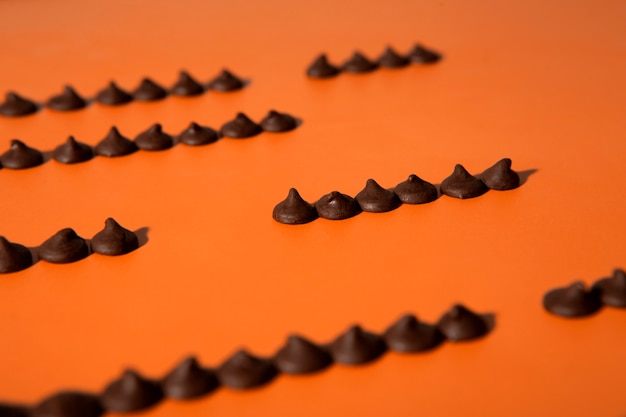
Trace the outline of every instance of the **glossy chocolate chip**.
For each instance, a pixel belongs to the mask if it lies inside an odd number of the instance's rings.
[[[257,124],[250,119],[243,113],[238,113],[235,119],[224,124],[221,129],[222,135],[231,138],[247,138],[255,136],[262,132],[261,126]]]
[[[185,130],[178,136],[178,140],[186,145],[193,146],[199,146],[208,144],[216,142],[219,138],[218,132],[213,129],[209,127],[200,126],[194,122],[192,122],[189,127]]]
[[[145,101],[155,101],[160,100],[165,98],[168,94],[166,89],[159,85],[149,78],[143,78],[140,84],[133,92],[133,96],[136,100]]]
[[[510,190],[519,187],[520,183],[519,175],[514,171],[511,168],[512,161],[508,158],[504,158],[483,172],[480,176],[480,178],[489,189],[496,190]]]
[[[581,317],[588,316],[600,310],[602,305],[598,291],[595,289],[588,291],[582,282],[575,282],[567,287],[557,288],[550,291],[545,294],[543,300],[543,306],[550,313],[564,317]]]
[[[373,71],[378,68],[378,64],[370,60],[365,56],[359,52],[355,52],[351,58],[344,63],[343,68],[345,71],[353,73],[365,73]]]
[[[405,67],[410,64],[410,60],[406,57],[399,54],[391,47],[387,47],[383,54],[378,58],[377,62],[380,66],[388,68],[400,68]]]
[[[332,191],[332,192],[323,196],[315,203],[315,207],[320,217],[331,220],[343,220],[355,216],[361,212],[361,208],[355,199],[345,194],[343,194],[337,191]]]
[[[297,127],[297,120],[289,114],[284,113],[280,113],[274,110],[270,110],[268,114],[260,123],[260,124],[264,131],[277,133],[281,132],[285,132],[293,130]]]
[[[417,43],[408,55],[408,57],[413,63],[420,64],[432,64],[438,62],[442,58],[440,54],[432,50],[426,48],[418,44]]]
[[[138,240],[137,235],[133,232],[120,226],[113,218],[108,218],[105,222],[105,228],[94,236],[91,241],[91,247],[93,252],[110,256],[116,256],[128,253],[138,248]]]
[[[89,255],[89,248],[85,240],[76,234],[74,230],[70,228],[66,228],[61,230],[44,242],[38,249],[38,253],[40,258],[48,262],[61,264],[74,262],[83,259]]]
[[[66,142],[55,149],[52,156],[58,162],[66,164],[72,164],[84,162],[91,160],[94,156],[92,148],[87,144],[76,141],[74,137],[70,136]]]
[[[384,339],[388,347],[392,350],[404,353],[420,352],[432,349],[442,343],[444,338],[439,329],[435,326],[421,322],[413,314],[407,314],[399,319],[398,321],[388,328],[384,335]]]
[[[411,174],[406,181],[398,184],[394,189],[394,191],[402,203],[409,204],[423,204],[435,201],[438,197],[438,192],[436,187],[432,184],[419,178],[417,175]]]
[[[174,142],[172,137],[162,131],[162,126],[159,124],[154,124],[148,129],[137,136],[134,141],[139,149],[147,151],[159,151],[168,149],[174,146]]]
[[[48,107],[54,110],[61,111],[69,111],[76,110],[84,108],[87,104],[86,100],[82,97],[70,86],[65,86],[63,92],[50,98],[47,103]]]
[[[25,169],[38,166],[44,163],[44,160],[42,152],[28,146],[19,140],[12,139],[10,149],[0,156],[0,162],[5,168],[12,169]]]
[[[304,338],[296,335],[291,335],[288,339],[284,347],[279,350],[274,359],[277,368],[282,372],[290,374],[306,374],[316,372],[324,369],[332,364],[332,358],[328,351]]]
[[[180,96],[196,96],[202,94],[204,90],[203,86],[197,81],[188,73],[185,71],[181,71],[179,74],[179,78],[177,82],[173,85],[171,89],[171,93]]]
[[[115,106],[124,104],[132,101],[133,97],[127,92],[118,87],[115,82],[111,81],[108,86],[99,92],[96,97],[96,100],[102,104],[110,106]]]
[[[240,350],[220,366],[217,372],[218,378],[222,384],[231,388],[240,389],[247,389],[257,387],[265,384],[272,380],[278,373],[272,362],[268,360],[254,356],[244,350]]]
[[[484,318],[468,309],[462,305],[457,304],[441,317],[437,326],[447,339],[454,342],[471,340],[479,338],[487,334],[490,331]]]
[[[340,69],[336,66],[330,63],[329,62],[325,54],[319,55],[308,68],[306,72],[309,77],[314,78],[330,78],[335,76],[340,73]]]
[[[148,408],[157,403],[164,397],[160,386],[155,382],[144,378],[136,372],[132,370],[127,370],[120,378],[111,382],[105,389],[100,397],[101,402],[106,410],[112,412],[119,413],[143,410]]]
[[[6,95],[5,102],[0,105],[0,112],[3,116],[12,117],[16,117],[28,115],[37,112],[39,109],[37,105],[32,101],[22,97],[14,92],[8,92]]]
[[[220,74],[209,82],[209,88],[215,90],[215,91],[226,92],[234,91],[242,89],[245,85],[242,79],[241,79],[230,72],[228,70],[224,69]]]
[[[4,236],[0,236],[0,273],[7,273],[16,272],[27,268],[31,266],[33,262],[32,256],[30,250],[21,244],[9,242]]]
[[[128,138],[120,134],[117,128],[113,126],[105,138],[101,140],[95,148],[95,152],[99,155],[109,157],[118,157],[128,155],[135,152],[139,149],[136,144]]]
[[[395,193],[382,187],[373,179],[368,179],[363,190],[357,194],[355,198],[363,211],[377,213],[387,212],[398,208],[402,203]]]
[[[318,214],[314,206],[303,199],[295,188],[291,188],[286,199],[276,205],[273,211],[273,218],[277,221],[284,224],[303,224],[308,223],[318,218]]]
[[[167,397],[179,399],[187,399],[200,397],[213,391],[220,385],[214,372],[200,367],[195,357],[189,357],[184,360],[165,377],[162,383],[163,391]]]
[[[32,411],[32,417],[99,417],[104,413],[104,409],[101,404],[98,397],[94,395],[86,393],[71,391],[63,391],[48,397],[35,406]]]
[[[626,307],[626,275],[624,271],[620,269],[616,269],[614,272],[612,277],[603,278],[597,281],[593,286],[593,291],[598,293],[601,301],[606,305],[613,307],[619,307],[621,308]]]
[[[386,346],[381,336],[365,331],[360,326],[356,325],[350,328],[343,334],[336,338],[330,346],[330,352],[335,362],[350,365],[364,364],[373,361],[382,355],[386,350]]]
[[[487,186],[479,179],[473,176],[461,165],[457,164],[452,174],[441,182],[441,192],[448,196],[461,199],[465,199],[474,198],[482,195],[488,191]]]

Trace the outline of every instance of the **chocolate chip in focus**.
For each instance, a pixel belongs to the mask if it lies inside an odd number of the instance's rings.
[[[224,124],[221,129],[222,136],[233,138],[247,138],[255,136],[261,133],[263,129],[257,124],[250,119],[243,113],[238,113],[235,119]]]
[[[22,97],[14,92],[8,92],[6,95],[5,102],[0,105],[0,114],[9,117],[16,117],[28,115],[37,112],[39,108],[36,103],[32,101]]]
[[[550,313],[564,317],[581,317],[588,316],[600,310],[602,304],[597,290],[587,291],[583,282],[575,282],[567,287],[557,288],[550,291],[545,294],[543,300],[543,306]]]
[[[436,187],[432,184],[419,178],[417,175],[411,174],[406,181],[398,184],[394,189],[394,191],[402,203],[409,204],[425,204],[434,201],[438,198],[438,192]]]
[[[178,136],[178,140],[186,145],[191,146],[198,146],[210,144],[216,142],[219,138],[218,132],[213,129],[209,127],[200,126],[194,122],[192,122],[189,127],[185,130]]]
[[[319,217],[331,220],[341,220],[353,217],[360,213],[362,211],[356,199],[336,191],[332,191],[332,192],[323,196],[315,203],[315,207],[318,213]]]
[[[70,228],[66,228],[61,230],[44,242],[38,249],[38,253],[40,258],[48,262],[60,264],[75,262],[89,256],[89,248],[86,241],[82,237],[78,236],[74,230]]]
[[[488,191],[487,186],[479,179],[473,176],[461,165],[457,164],[452,174],[441,182],[441,192],[448,196],[461,199],[465,199],[474,198],[482,195]]]
[[[421,45],[416,44],[408,55],[408,57],[413,63],[418,64],[433,64],[441,60],[442,56],[437,52],[426,48]]]
[[[95,148],[96,154],[108,157],[118,157],[128,155],[135,152],[139,149],[136,144],[128,138],[120,134],[117,128],[113,126],[105,138],[101,140]]]
[[[160,386],[155,382],[144,378],[136,372],[132,370],[126,370],[120,378],[111,382],[105,389],[100,397],[101,402],[106,410],[112,412],[119,413],[143,410],[159,402],[164,397]]]
[[[22,245],[17,243],[13,243],[7,240],[4,236],[0,236],[0,273],[7,273],[16,272],[30,267],[33,263],[32,255],[29,249]]]
[[[383,337],[388,347],[396,352],[409,353],[425,351],[435,348],[443,342],[444,338],[442,334],[436,326],[431,325],[421,322],[412,314],[407,314],[399,319],[398,321],[388,328]]]
[[[308,223],[318,218],[318,214],[314,206],[303,199],[295,188],[291,188],[286,199],[276,205],[273,211],[273,218],[277,221],[284,224],[303,224]]]
[[[80,392],[68,391],[60,392],[48,397],[35,406],[32,411],[32,417],[99,417],[104,413],[104,409],[101,404],[97,396],[90,394]]]
[[[189,74],[185,71],[180,71],[178,81],[172,86],[171,91],[172,94],[180,96],[185,96],[187,97],[200,95],[204,93],[204,87]]]
[[[105,228],[94,236],[91,241],[91,247],[93,252],[110,256],[117,256],[129,253],[135,250],[139,247],[137,235],[133,232],[120,226],[113,218],[108,218],[105,222]]]
[[[260,123],[263,130],[269,132],[278,133],[290,131],[296,129],[297,125],[297,120],[289,114],[283,113],[278,112],[274,110],[270,110],[268,114]]]
[[[365,331],[359,326],[351,326],[346,332],[335,339],[331,345],[330,350],[333,358],[336,362],[349,365],[356,365],[368,363],[380,357],[386,350],[386,346],[382,338],[378,335]]]
[[[0,162],[5,168],[12,169],[25,169],[38,166],[44,163],[44,158],[42,152],[28,146],[19,140],[12,139],[10,149],[0,156]]]
[[[601,301],[607,306],[623,308],[626,307],[626,275],[624,271],[620,269],[616,269],[614,272],[612,277],[603,278],[597,281],[592,287],[593,291],[598,293]]]
[[[131,102],[133,98],[129,93],[119,88],[115,82],[111,81],[108,86],[99,92],[96,97],[96,100],[102,104],[110,106],[116,106],[125,104]]]
[[[508,158],[504,158],[483,172],[480,176],[480,178],[489,189],[502,191],[514,189],[520,186],[520,176],[514,171],[511,168],[512,161]]]
[[[218,378],[223,385],[236,389],[247,389],[261,386],[271,381],[277,375],[277,371],[272,362],[268,360],[254,356],[244,350],[240,350],[220,366],[217,372]]]
[[[245,86],[244,81],[240,78],[236,76],[229,71],[224,69],[220,74],[209,82],[208,87],[213,90],[221,92],[227,92],[236,91],[241,89]]]
[[[133,92],[133,96],[136,100],[145,101],[155,101],[163,99],[167,97],[168,93],[166,89],[159,85],[149,78],[143,78],[140,84]]]
[[[338,67],[330,63],[329,62],[325,54],[319,55],[308,68],[306,72],[309,77],[314,78],[330,78],[338,75],[341,71]]]
[[[366,212],[379,213],[387,212],[396,209],[402,204],[399,198],[393,191],[385,189],[379,185],[374,179],[368,179],[364,189],[357,194],[355,198],[362,210]]]
[[[159,151],[168,149],[174,147],[174,142],[172,137],[162,131],[162,126],[158,123],[153,125],[148,129],[137,136],[134,141],[139,149],[147,151]]]
[[[55,149],[52,156],[58,162],[66,164],[72,164],[84,162],[91,160],[94,156],[92,148],[87,144],[76,141],[74,137],[70,136],[66,142]]]
[[[162,382],[163,391],[167,397],[179,399],[188,399],[200,397],[213,391],[220,385],[214,372],[200,367],[195,357],[189,357],[185,359],[164,378]]]
[[[378,58],[377,62],[381,67],[392,68],[400,68],[408,66],[410,64],[410,60],[406,57],[399,54],[391,47],[387,47],[383,54]]]
[[[63,92],[50,98],[47,103],[48,107],[54,110],[61,111],[69,111],[78,110],[84,108],[87,104],[86,100],[77,93],[70,85],[65,86]]]
[[[439,329],[447,339],[454,342],[471,340],[479,338],[487,334],[489,330],[486,320],[484,318],[468,309],[462,305],[457,304],[441,317],[437,325]]]
[[[359,52],[355,52],[351,58],[345,62],[343,66],[343,70],[353,73],[368,73],[373,71],[378,68],[378,64],[370,60],[365,56]]]
[[[296,335],[290,335],[284,347],[281,348],[275,356],[274,362],[280,371],[289,374],[307,374],[320,371],[331,365],[333,361],[331,356],[328,351],[304,338]]]

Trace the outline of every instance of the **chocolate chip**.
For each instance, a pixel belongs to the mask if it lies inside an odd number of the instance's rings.
[[[217,371],[218,377],[221,383],[226,386],[237,389],[246,389],[260,386],[269,382],[277,375],[277,371],[271,361],[251,355],[244,350],[240,350],[220,366]]]
[[[68,391],[60,392],[48,397],[35,406],[32,412],[32,417],[99,417],[105,412],[97,396],[90,394],[80,392]]]
[[[306,73],[309,77],[316,78],[328,78],[336,76],[340,73],[340,69],[337,66],[330,64],[325,54],[319,55],[308,68]]]
[[[27,268],[31,266],[33,262],[32,255],[28,248],[22,245],[8,241],[4,236],[0,236],[0,273],[7,273],[16,272]]]
[[[52,263],[71,263],[83,259],[89,255],[89,249],[85,240],[76,234],[74,230],[70,228],[66,228],[61,230],[44,242],[38,249],[39,258]]]
[[[284,224],[303,224],[308,223],[318,218],[318,214],[314,206],[303,199],[295,188],[291,188],[286,199],[276,205],[273,211],[273,218],[277,221]]]
[[[200,367],[195,357],[189,357],[185,359],[164,378],[162,384],[164,392],[167,397],[179,399],[187,399],[199,397],[208,393],[216,389],[220,385],[214,372],[208,370]]]
[[[246,138],[258,135],[262,132],[261,126],[255,123],[250,119],[243,113],[238,113],[235,119],[226,123],[222,126],[221,131],[223,135],[232,138]]]
[[[598,293],[601,301],[606,305],[613,307],[626,307],[626,275],[624,271],[620,269],[616,269],[611,277],[604,278],[597,281],[592,287],[593,291]]]
[[[345,194],[343,194],[337,191],[332,191],[332,192],[323,196],[315,203],[315,207],[320,217],[332,220],[343,220],[355,216],[361,212],[361,208],[355,199]]]
[[[411,174],[406,181],[398,184],[394,189],[395,194],[397,195],[402,203],[409,204],[423,204],[435,201],[438,197],[438,192],[436,187],[432,184],[423,180],[416,175]]]
[[[441,317],[437,325],[439,329],[445,336],[449,340],[454,342],[472,340],[485,335],[490,331],[484,318],[468,309],[462,305],[457,304]]]
[[[386,350],[386,346],[382,338],[378,335],[365,331],[360,326],[356,325],[350,328],[343,334],[336,338],[331,344],[330,349],[333,359],[339,363],[351,365],[364,364],[373,361],[382,355]]]
[[[48,101],[47,106],[52,109],[59,111],[69,111],[76,110],[84,108],[87,104],[86,100],[79,95],[71,86],[65,86],[63,91],[61,94],[51,97]]]
[[[419,64],[430,64],[438,62],[442,58],[440,54],[432,50],[427,49],[417,43],[407,57],[414,63]]]
[[[107,87],[99,92],[96,97],[97,101],[105,105],[114,106],[121,105],[132,101],[133,97],[127,92],[119,88],[115,82],[111,81]]]
[[[407,314],[401,318],[389,328],[384,334],[384,339],[388,347],[395,351],[404,353],[419,352],[431,349],[441,344],[444,338],[436,326],[431,325],[421,322],[412,314]]]
[[[268,114],[260,123],[260,124],[264,131],[277,133],[280,132],[285,132],[293,130],[297,127],[297,123],[296,119],[288,114],[284,113],[280,113],[274,110],[270,110]]]
[[[241,79],[230,72],[228,70],[224,69],[220,74],[209,82],[209,88],[217,91],[224,92],[234,91],[242,89],[245,85],[242,79]]]
[[[545,294],[543,300],[543,305],[546,310],[553,314],[565,317],[581,317],[590,315],[598,311],[602,306],[598,291],[595,289],[588,291],[582,282],[575,282],[567,287],[557,288],[550,291]]]
[[[477,197],[482,195],[488,191],[487,186],[479,179],[469,174],[465,168],[461,165],[457,164],[452,174],[441,182],[441,192],[448,196],[461,199],[465,199]]]
[[[99,232],[92,238],[91,245],[93,252],[110,256],[116,256],[128,253],[138,248],[138,239],[135,233],[121,226],[112,218],[108,218],[105,222],[105,228]]]
[[[193,146],[199,146],[208,144],[216,142],[219,138],[219,133],[209,127],[204,127],[192,122],[189,127],[185,130],[178,136],[178,140],[186,145]]]
[[[163,398],[163,394],[159,385],[155,382],[142,377],[136,372],[132,370],[126,370],[120,378],[110,383],[105,389],[101,395],[100,400],[107,411],[119,413],[143,410],[157,403]]]
[[[491,167],[486,170],[480,175],[480,179],[484,182],[487,187],[494,190],[510,190],[519,187],[520,183],[519,175],[511,169],[511,160],[507,158],[504,158]]]
[[[15,139],[11,141],[10,149],[0,156],[0,161],[5,168],[12,169],[25,169],[35,167],[41,165],[44,161],[43,154],[37,150],[28,146],[19,140]]]
[[[374,179],[368,179],[364,189],[357,194],[355,198],[363,211],[377,213],[387,212],[398,208],[402,203],[396,194],[392,191],[383,188]]]
[[[174,142],[172,137],[162,131],[162,126],[159,124],[154,124],[148,129],[137,136],[134,141],[139,149],[147,151],[159,151],[168,149],[174,146]]]
[[[380,66],[388,68],[398,68],[405,67],[410,64],[410,60],[406,57],[399,54],[393,49],[391,47],[387,47],[383,54],[379,57],[377,61]]]
[[[70,136],[66,142],[55,149],[52,156],[56,161],[66,164],[72,164],[79,163],[91,160],[93,157],[93,150],[89,145],[76,141],[74,137]]]
[[[325,349],[299,336],[293,335],[289,337],[285,346],[279,350],[274,359],[274,362],[280,371],[289,374],[306,374],[316,372],[324,369],[332,364],[332,357]]]
[[[26,407],[17,405],[9,404],[0,404],[0,417],[30,417],[29,411]]]
[[[168,93],[163,87],[159,85],[149,78],[143,78],[139,86],[135,89],[133,93],[133,97],[137,100],[144,101],[155,101],[160,100],[166,97]]]
[[[181,71],[179,74],[179,78],[178,80],[171,89],[171,93],[180,96],[196,96],[202,94],[204,90],[203,86],[197,81],[188,73],[185,71]]]
[[[344,63],[343,68],[346,71],[353,73],[365,73],[373,71],[378,68],[378,64],[370,60],[359,52],[355,52],[351,58]]]
[[[118,157],[131,154],[137,151],[138,149],[137,145],[129,139],[121,135],[117,128],[113,126],[105,138],[101,140],[95,148],[96,153],[99,155],[109,157]]]
[[[16,117],[28,115],[37,112],[39,109],[37,105],[34,102],[22,97],[17,94],[13,92],[8,92],[4,103],[0,104],[0,114],[9,117]]]

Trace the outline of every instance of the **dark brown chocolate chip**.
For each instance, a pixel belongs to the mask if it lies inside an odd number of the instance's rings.
[[[351,58],[344,63],[343,68],[346,71],[353,73],[365,73],[373,71],[378,68],[378,64],[370,60],[359,52],[355,52]]]
[[[80,392],[66,391],[60,392],[48,397],[35,406],[32,412],[32,417],[99,417],[105,412],[97,396]]]
[[[614,272],[612,277],[603,278],[597,281],[593,286],[593,291],[598,293],[601,301],[606,305],[613,307],[619,307],[621,308],[626,307],[626,275],[624,271],[620,269],[616,269]]]
[[[16,272],[27,268],[31,266],[33,262],[32,255],[28,248],[22,245],[8,241],[4,236],[0,236],[0,273],[7,273]]]
[[[16,117],[28,115],[37,112],[39,108],[34,102],[22,97],[17,94],[13,92],[8,92],[4,103],[0,104],[0,114],[9,117]]]
[[[444,338],[436,326],[431,325],[421,322],[411,313],[402,317],[387,330],[384,335],[384,339],[388,347],[393,350],[398,352],[407,353],[425,351],[433,348],[441,344]]]
[[[131,154],[137,151],[138,149],[137,145],[129,139],[121,135],[117,128],[113,126],[105,138],[101,140],[95,148],[96,153],[99,155],[109,157],[118,157]]]
[[[26,407],[18,405],[8,404],[4,404],[0,403],[0,417],[30,417],[29,411]]]
[[[87,104],[86,100],[79,95],[71,86],[65,86],[62,93],[54,96],[49,99],[47,105],[51,109],[59,111],[69,111],[76,110],[84,108]]]
[[[209,88],[218,91],[223,92],[227,92],[239,90],[243,88],[245,84],[244,84],[243,80],[236,76],[227,70],[225,68],[220,74],[209,82]]]
[[[218,377],[221,383],[226,386],[237,389],[246,389],[260,386],[269,382],[277,375],[277,371],[272,362],[268,360],[254,356],[244,350],[240,350],[220,366],[217,372]]]
[[[0,161],[5,168],[12,169],[26,169],[41,165],[44,161],[43,154],[39,151],[33,148],[29,147],[19,140],[16,139],[12,140],[10,149],[0,156]]]
[[[111,382],[105,389],[100,398],[102,404],[107,411],[119,413],[143,410],[157,403],[164,397],[160,386],[155,382],[142,377],[136,372],[132,370],[126,370],[120,378]]]
[[[508,158],[504,158],[491,167],[486,170],[480,175],[480,179],[484,182],[487,187],[493,190],[510,190],[519,187],[520,183],[519,175],[514,171],[511,168],[512,161]]]
[[[599,295],[597,290],[587,291],[583,282],[575,282],[567,287],[557,288],[550,291],[545,294],[543,300],[543,305],[546,310],[553,314],[565,317],[581,317],[590,315],[598,311],[602,306]]]
[[[105,222],[105,228],[99,232],[92,238],[91,245],[93,252],[110,256],[116,256],[128,253],[138,248],[138,239],[135,233],[121,226],[112,218],[108,218]]]
[[[196,96],[202,94],[204,90],[203,86],[197,81],[188,73],[185,71],[181,71],[179,74],[179,78],[178,80],[171,89],[171,93],[180,96]]]
[[[417,43],[407,57],[414,63],[419,64],[430,64],[438,62],[442,58],[440,54],[432,50],[425,48]]]
[[[208,393],[216,389],[220,385],[214,372],[200,367],[195,357],[189,357],[184,360],[165,377],[162,383],[164,393],[167,397],[179,399],[187,399],[199,397]]]
[[[448,196],[461,199],[467,199],[477,197],[482,195],[488,191],[487,187],[480,179],[473,176],[461,165],[457,164],[452,174],[441,182],[441,192]]]
[[[66,164],[72,164],[79,163],[91,160],[93,157],[93,151],[91,147],[85,143],[77,142],[73,136],[70,136],[66,142],[55,149],[52,156],[56,161]]]
[[[189,127],[185,130],[178,136],[178,140],[186,145],[193,146],[199,146],[208,144],[216,142],[219,138],[219,133],[209,127],[204,127],[192,122]]]
[[[222,135],[232,138],[247,138],[258,135],[262,132],[261,126],[257,124],[250,119],[243,113],[238,113],[235,119],[224,124],[221,129]]]
[[[364,364],[373,361],[382,355],[386,350],[386,346],[381,336],[365,331],[360,326],[356,325],[350,328],[343,334],[336,338],[332,343],[330,347],[331,354],[335,362],[350,365]]]
[[[272,109],[268,114],[260,123],[260,124],[264,131],[277,133],[280,132],[285,132],[293,130],[297,127],[297,120],[289,114],[284,113],[280,113]]]
[[[159,124],[154,124],[148,129],[137,136],[134,141],[139,149],[149,151],[159,151],[168,149],[174,146],[174,142],[172,137],[162,131],[162,126]]]
[[[155,101],[160,100],[166,97],[168,93],[166,89],[159,85],[149,78],[143,78],[139,86],[135,89],[133,93],[133,97],[137,100],[144,101]]]
[[[488,333],[489,329],[487,324],[484,318],[468,309],[462,305],[457,304],[441,317],[437,326],[447,339],[454,342],[470,340],[482,337]]]
[[[132,101],[133,97],[127,92],[119,88],[115,82],[111,81],[107,87],[99,92],[96,97],[97,101],[105,105],[114,106],[121,105]]]
[[[299,336],[293,335],[289,337],[285,346],[279,350],[274,359],[277,368],[282,372],[290,374],[306,374],[316,372],[324,369],[332,364],[332,357],[325,349]]]
[[[404,204],[423,204],[435,201],[438,197],[438,192],[436,187],[432,184],[423,180],[416,175],[411,174],[406,181],[398,184],[394,189],[395,193]]]
[[[345,194],[343,194],[337,191],[332,191],[332,192],[323,196],[315,203],[315,207],[320,217],[332,220],[343,220],[355,216],[361,212],[361,208],[355,199]]]
[[[286,199],[276,205],[273,211],[273,218],[277,221],[284,224],[303,224],[308,223],[318,218],[318,214],[314,206],[303,199],[295,188],[291,188]]]
[[[89,255],[89,248],[85,240],[76,234],[74,230],[70,228],[66,228],[61,230],[47,240],[39,247],[38,252],[40,258],[51,263],[71,263],[83,259]]]
[[[377,213],[387,212],[396,209],[402,204],[399,198],[393,191],[385,189],[379,185],[374,179],[368,179],[363,190],[357,194],[355,198],[363,211]]]
[[[340,69],[329,62],[325,54],[319,55],[308,68],[306,73],[309,77],[314,78],[328,78],[336,76],[340,73]]]
[[[405,67],[410,64],[410,60],[406,57],[399,54],[393,49],[391,47],[387,47],[383,54],[379,57],[377,61],[380,66],[388,68],[398,68]]]

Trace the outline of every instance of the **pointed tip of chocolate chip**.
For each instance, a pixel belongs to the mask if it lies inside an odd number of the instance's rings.
[[[182,96],[187,96],[187,97],[200,95],[204,93],[204,87],[194,78],[187,72],[183,70],[184,71],[180,71],[178,80],[171,89],[171,93],[175,95]]]
[[[78,110],[84,108],[87,104],[86,100],[82,97],[70,86],[66,85],[64,88],[62,93],[54,96],[49,99],[47,105],[50,108],[57,111],[69,111]]]
[[[133,92],[133,96],[136,100],[145,101],[153,101],[160,100],[166,97],[168,93],[167,90],[149,78],[143,78],[140,84]]]
[[[269,132],[277,133],[290,131],[296,129],[297,125],[297,120],[289,114],[285,113],[281,113],[274,110],[270,110],[267,115],[260,123],[263,130]]]
[[[92,148],[88,145],[77,141],[73,136],[69,136],[66,142],[54,149],[52,157],[58,162],[66,164],[72,164],[84,162],[91,160],[94,155]]]
[[[86,241],[82,237],[78,236],[74,230],[70,228],[66,228],[61,230],[44,242],[38,249],[39,258],[48,262],[61,264],[75,262],[89,256],[89,248]]]
[[[21,244],[11,242],[3,236],[0,236],[0,273],[9,273],[21,271],[29,267],[33,264],[32,256],[30,250]]]
[[[314,78],[330,78],[336,76],[341,72],[340,68],[330,63],[327,58],[326,54],[321,54],[314,60],[312,64],[308,67],[306,72],[309,77]]]
[[[503,158],[491,167],[486,170],[480,175],[480,179],[491,189],[501,191],[514,189],[520,186],[520,178],[518,174],[511,169],[512,161],[508,158]]]
[[[302,337],[295,335],[291,335],[288,339],[286,345],[279,350],[274,359],[274,362],[280,371],[289,374],[306,374],[320,371],[326,368],[332,364],[332,357],[326,350],[321,347]]]
[[[303,199],[295,188],[291,188],[286,199],[276,205],[273,211],[273,218],[280,223],[293,225],[298,224],[303,224],[308,223],[318,218],[318,214],[314,206]]]
[[[135,250],[139,247],[137,235],[133,232],[123,227],[112,218],[108,218],[105,222],[105,228],[99,232],[92,238],[91,245],[93,252],[109,256],[117,256],[129,253]]]
[[[379,213],[391,211],[399,207],[402,203],[395,193],[382,187],[373,179],[368,179],[363,190],[356,195],[356,199],[362,210],[366,212]]]
[[[18,139],[13,139],[11,142],[10,149],[0,156],[0,162],[5,168],[12,169],[25,169],[38,166],[44,163],[44,160],[42,152],[28,146]]]
[[[550,291],[545,294],[543,300],[543,306],[550,313],[564,317],[581,317],[588,316],[598,311],[602,305],[598,292],[595,288],[588,292],[583,282],[577,281],[566,287],[557,288]]]
[[[401,55],[392,48],[388,46],[383,53],[378,59],[377,62],[380,66],[388,68],[400,68],[405,67],[410,64],[410,60],[406,57]]]
[[[134,142],[120,133],[116,126],[112,126],[106,137],[99,142],[95,148],[96,154],[108,157],[118,157],[128,155],[135,152],[139,149]]]
[[[113,81],[111,81],[106,88],[102,89],[96,96],[96,100],[102,104],[110,106],[114,106],[121,105],[131,102],[133,98],[131,94],[122,89]]]
[[[38,111],[39,109],[38,105],[34,102],[21,96],[14,92],[7,92],[5,102],[0,104],[0,112],[3,116],[12,117],[17,117],[29,115],[34,113]]]
[[[345,194],[343,194],[337,191],[333,191],[330,193],[323,196],[315,203],[315,207],[320,217],[331,220],[341,220],[349,218],[359,214],[362,210],[357,200]]]
[[[436,63],[442,59],[442,55],[433,50],[426,48],[417,43],[408,55],[408,57],[413,63],[420,64],[432,64]]]
[[[263,131],[262,127],[254,122],[246,115],[240,112],[236,116],[234,119],[224,124],[221,129],[222,135],[231,138],[239,138],[239,139],[252,137],[258,135]]]
[[[488,188],[480,179],[473,176],[460,164],[456,164],[453,173],[441,182],[441,193],[454,198],[465,199],[474,198],[482,195],[488,191]]]
[[[217,388],[219,384],[215,373],[207,369],[202,368],[195,357],[191,356],[186,358],[169,373],[164,379],[162,384],[165,395],[170,398],[183,399],[196,398],[209,393]]]
[[[236,91],[242,89],[245,85],[244,81],[226,69],[223,69],[221,73],[216,77],[209,82],[209,88],[216,91],[225,92]]]
[[[120,378],[111,382],[105,389],[100,398],[101,402],[106,410],[112,412],[119,413],[143,410],[152,406],[161,401],[163,394],[160,386],[155,382],[145,378],[135,371],[127,369]]]
[[[355,73],[368,73],[373,71],[377,69],[378,65],[376,62],[372,61],[360,52],[355,51],[351,58],[346,61],[343,66],[343,69],[348,72]]]

